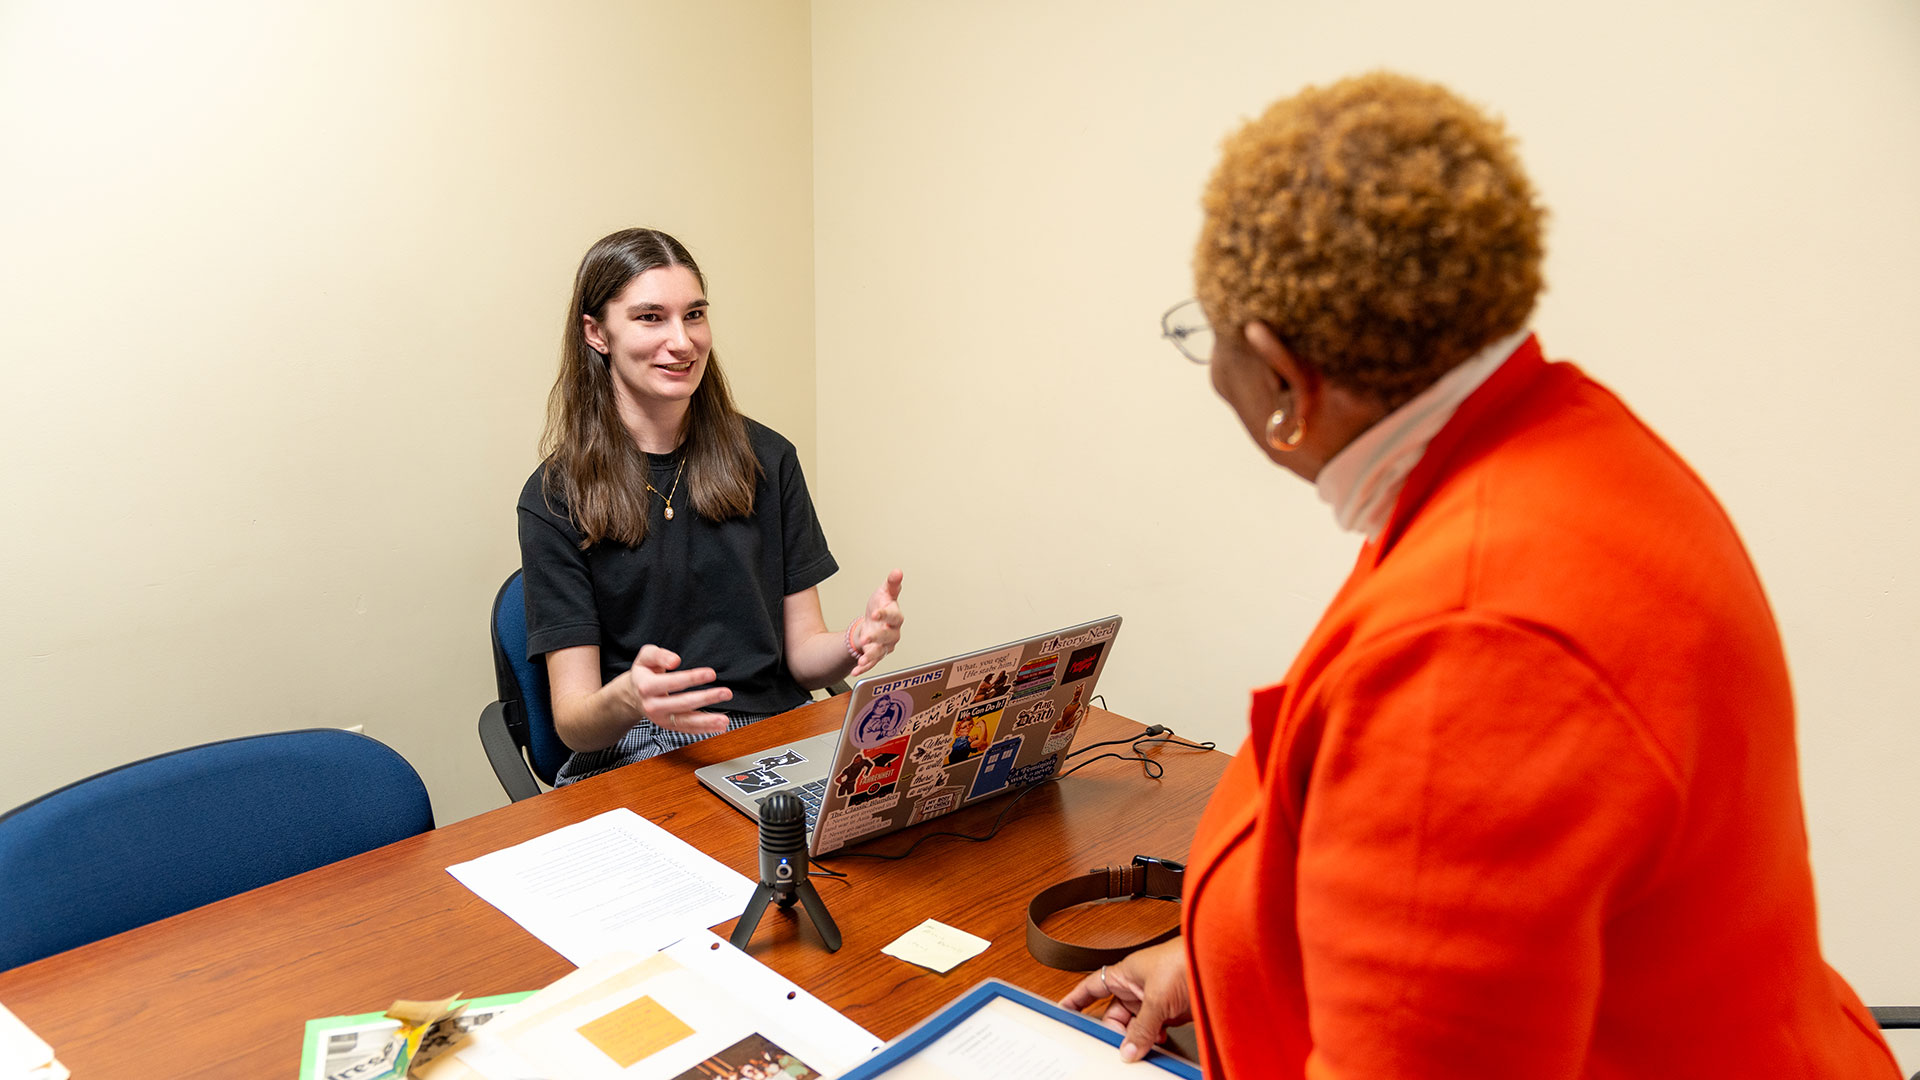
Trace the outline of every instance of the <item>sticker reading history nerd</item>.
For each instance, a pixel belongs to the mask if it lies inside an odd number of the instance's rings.
[[[875,697],[864,709],[854,724],[852,735],[855,745],[864,748],[871,748],[887,742],[905,733],[913,707],[912,697],[904,691],[893,691]]]

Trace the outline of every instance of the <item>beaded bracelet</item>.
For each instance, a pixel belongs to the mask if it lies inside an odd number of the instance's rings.
[[[857,626],[859,620],[855,619],[849,626],[845,635],[845,643],[849,653],[857,664],[862,658],[862,654],[861,650],[854,647],[851,640],[851,634],[854,627]]]

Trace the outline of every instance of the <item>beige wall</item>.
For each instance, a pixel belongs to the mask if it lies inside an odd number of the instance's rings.
[[[685,238],[710,275],[719,343],[749,410],[813,449],[809,46],[805,6],[756,2],[156,4],[45,2],[0,4],[0,221],[0,435],[9,525],[0,535],[8,586],[0,632],[9,746],[0,807],[104,767],[191,742],[283,727],[360,724],[404,753],[426,778],[443,823],[504,802],[473,732],[494,685],[484,627],[495,588],[518,560],[512,505],[531,467],[573,269],[592,240],[627,224],[658,224]]]
[[[1920,10],[1899,2],[1552,5],[1517,3],[1159,3],[1143,0],[945,5],[816,0],[813,11],[820,493],[845,574],[827,586],[830,608],[848,608],[877,569],[895,560],[907,567],[908,659],[931,658],[986,641],[1117,611],[1129,620],[1102,689],[1121,712],[1238,745],[1248,688],[1277,679],[1348,567],[1357,541],[1338,534],[1308,488],[1264,462],[1194,368],[1157,337],[1159,313],[1187,295],[1199,191],[1221,135],[1271,100],[1304,84],[1384,65],[1443,81],[1506,114],[1552,213],[1548,293],[1535,322],[1551,355],[1575,359],[1615,387],[1707,476],[1747,538],[1780,616],[1798,685],[1806,796],[1829,955],[1868,999],[1920,1003],[1920,948],[1908,913],[1920,876],[1909,824],[1919,819],[1920,581],[1912,570],[1920,445],[1913,311],[1920,288]],[[874,416],[905,420],[877,436]]]

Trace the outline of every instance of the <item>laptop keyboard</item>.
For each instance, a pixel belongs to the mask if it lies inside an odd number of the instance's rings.
[[[815,826],[830,778],[822,777],[816,781],[791,789],[801,800],[805,808],[805,822],[807,833],[811,834]]]

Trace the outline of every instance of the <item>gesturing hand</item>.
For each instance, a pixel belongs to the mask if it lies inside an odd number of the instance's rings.
[[[660,728],[695,734],[712,734],[727,730],[728,719],[722,714],[700,711],[710,706],[731,700],[732,692],[727,686],[694,690],[714,681],[717,673],[711,668],[678,669],[681,659],[677,653],[649,644],[643,646],[625,677],[628,701],[639,713]]]
[[[1113,999],[1101,1019],[1105,1026],[1126,1035],[1120,1051],[1123,1060],[1137,1061],[1162,1039],[1166,1027],[1190,1020],[1191,994],[1183,941],[1177,938],[1131,953],[1122,960],[1086,977],[1058,1003],[1077,1012],[1106,997]]]
[[[858,659],[849,677],[858,677],[874,667],[897,646],[904,620],[898,602],[903,576],[902,571],[894,570],[868,600],[864,614],[849,627],[846,640],[849,649]]]

